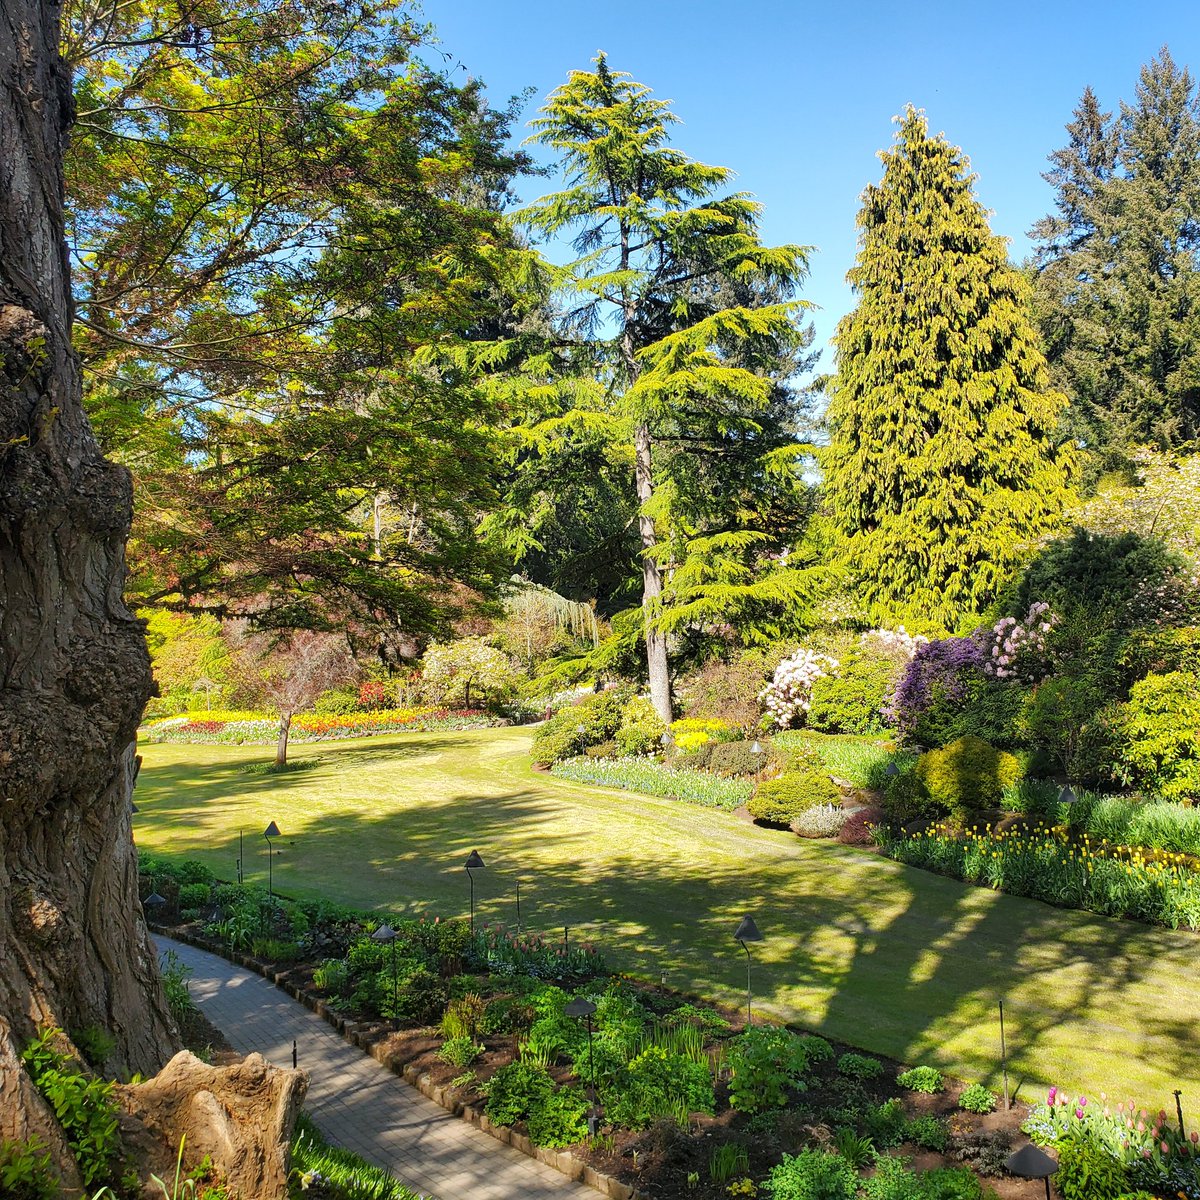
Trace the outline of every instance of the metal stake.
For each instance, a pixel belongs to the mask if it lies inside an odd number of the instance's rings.
[[[1005,1034],[1003,1001],[999,1000],[999,1009],[1001,1048],[1005,1107],[1006,1111],[1011,1108],[1006,1058],[1006,1043]]]
[[[293,1038],[292,1049],[292,1063],[293,1069],[297,1068],[298,1057],[297,1044],[296,1040]]]

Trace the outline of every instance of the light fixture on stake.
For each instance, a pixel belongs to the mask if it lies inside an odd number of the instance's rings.
[[[157,920],[163,908],[167,905],[168,901],[155,890],[152,881],[152,891],[143,901],[143,907],[148,913],[150,920]]]
[[[264,831],[263,836],[268,843],[269,851],[269,897],[273,902],[273,846],[272,839],[280,837],[280,831],[275,821],[273,819]]]
[[[598,1125],[598,1115],[595,1110],[596,1098],[595,1074],[592,1037],[592,1016],[596,1010],[596,1004],[584,997],[577,996],[566,1005],[563,1011],[566,1016],[577,1019],[582,1017],[586,1019],[588,1038],[589,1079],[593,1110],[588,1117],[589,1134],[594,1136]]]
[[[764,938],[750,915],[745,915],[734,933],[734,938],[742,947],[746,954],[747,960],[747,1026],[751,1024],[751,957],[747,942],[761,942]]]
[[[475,908],[474,895],[473,870],[485,868],[485,864],[477,850],[473,850],[465,863],[470,882],[470,930],[473,935],[474,923],[474,912]]]
[[[750,753],[754,756],[754,760],[756,764],[755,773],[755,782],[757,787],[760,781],[761,767],[761,757],[764,753],[764,749],[760,742],[756,739],[753,743],[750,749]]]
[[[397,1024],[398,990],[397,961],[396,956],[396,944],[398,937],[397,931],[385,922],[377,928],[371,935],[373,941],[383,944],[391,943],[392,995],[393,1003],[392,1021],[394,1028]]]
[[[1005,1166],[1010,1173],[1019,1177],[1029,1179],[1044,1178],[1047,1200],[1051,1200],[1050,1177],[1058,1170],[1058,1163],[1030,1142],[1007,1159]]]
[[[1077,796],[1069,785],[1063,787],[1059,794],[1058,801],[1060,805],[1071,806],[1077,801]]]

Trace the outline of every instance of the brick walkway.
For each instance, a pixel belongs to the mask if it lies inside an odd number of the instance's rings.
[[[298,1066],[309,1072],[310,1082],[305,1108],[330,1141],[388,1169],[409,1186],[433,1200],[596,1200],[597,1192],[499,1142],[446,1112],[357,1048],[343,1040],[330,1025],[263,978],[211,954],[161,936],[155,936],[160,949],[172,948],[193,972],[189,982],[192,995],[206,1017],[221,1030],[240,1053],[258,1052],[275,1065],[291,1067],[292,1039],[298,1043]]]

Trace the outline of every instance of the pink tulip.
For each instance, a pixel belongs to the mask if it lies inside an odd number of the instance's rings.
[[[1077,1119],[1081,1119],[1085,1116],[1083,1108],[1077,1106],[1075,1110],[1075,1115]]]
[[[1163,1154],[1169,1154],[1170,1150],[1167,1142],[1164,1141],[1160,1143],[1160,1147]]]
[[[1047,1103],[1050,1107],[1054,1105],[1058,1089],[1055,1087],[1051,1087],[1047,1095]]]

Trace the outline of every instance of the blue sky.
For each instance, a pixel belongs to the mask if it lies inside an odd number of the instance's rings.
[[[692,157],[734,168],[739,188],[753,193],[765,204],[764,237],[815,246],[805,298],[821,306],[815,318],[820,346],[853,300],[843,278],[854,260],[859,193],[881,173],[876,153],[892,140],[891,118],[911,102],[926,110],[931,125],[965,150],[978,177],[977,195],[992,214],[992,229],[1012,240],[1012,255],[1019,260],[1029,249],[1024,233],[1051,205],[1051,191],[1041,178],[1048,154],[1066,141],[1063,128],[1087,83],[1107,110],[1132,99],[1139,69],[1165,42],[1177,61],[1200,73],[1200,4],[1179,2],[1013,3],[883,3],[854,0],[816,5],[767,0],[692,0],[425,0],[424,16],[435,24],[450,65],[483,80],[497,103],[532,86],[523,121],[572,68],[586,68],[598,49],[606,50],[611,64],[673,101],[682,120],[673,142]],[[832,369],[832,354],[826,349],[819,369]],[[531,196],[552,184],[534,180]]]

